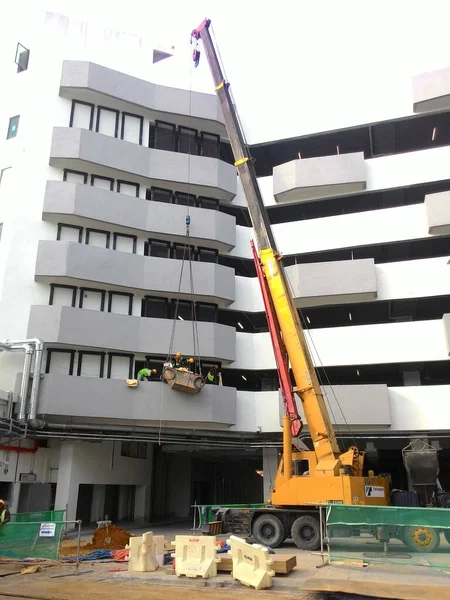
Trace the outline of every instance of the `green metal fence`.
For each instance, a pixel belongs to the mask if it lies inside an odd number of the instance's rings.
[[[57,560],[59,556],[61,540],[65,525],[65,521],[47,521],[43,522],[35,521],[29,522],[21,521],[10,522],[0,527],[0,557],[16,559],[35,558],[50,559]]]
[[[47,511],[40,511],[20,513],[11,514],[10,522],[46,522],[65,521],[65,510],[49,510]]]
[[[331,561],[349,560],[370,563],[397,563],[423,565],[450,569],[450,510],[433,508],[386,507],[346,505],[329,505],[326,510],[327,535],[329,542],[329,555]]]

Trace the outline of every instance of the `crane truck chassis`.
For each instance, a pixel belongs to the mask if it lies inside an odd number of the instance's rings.
[[[388,476],[364,470],[365,452],[354,446],[342,451],[339,447],[301,324],[283,264],[283,257],[278,251],[256,176],[253,160],[251,156],[210,30],[210,19],[204,19],[200,25],[191,32],[194,65],[198,66],[200,59],[198,44],[201,39],[222,113],[236,167],[246,200],[256,242],[251,244],[255,266],[260,286],[272,344],[285,411],[283,418],[283,451],[268,505],[259,509],[218,508],[217,518],[222,524],[222,532],[253,536],[256,541],[275,548],[290,537],[298,547],[305,550],[315,550],[319,547],[322,533],[320,529],[319,506],[332,503],[365,506],[387,506],[391,504],[390,482]],[[384,543],[393,538],[401,539],[409,548],[425,552],[433,551],[440,542],[439,531],[428,528],[383,527],[358,528],[359,534],[366,531]],[[293,451],[293,439],[299,436],[303,426],[297,406],[296,395],[300,400],[308,426],[313,450]],[[402,506],[414,505],[413,496],[406,493],[406,503]],[[357,532],[354,527],[342,532],[350,535]],[[296,385],[291,381],[291,370]]]

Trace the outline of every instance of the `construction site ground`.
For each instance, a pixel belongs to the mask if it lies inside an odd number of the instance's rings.
[[[318,568],[323,561],[320,555],[298,550],[293,544],[285,543],[276,553],[297,555],[297,567],[288,575],[276,575],[271,590],[257,591],[244,587],[227,573],[219,573],[217,577],[206,580],[181,578],[169,573],[169,568],[162,568],[155,573],[133,574],[128,572],[127,563],[103,562],[81,562],[77,575],[73,564],[59,563],[42,565],[38,573],[20,574],[21,564],[7,563],[0,564],[0,597],[41,600],[109,600],[113,597],[119,597],[123,600],[159,600],[165,597],[169,600],[184,600],[188,593],[190,600],[217,600],[230,598],[231,594],[238,600],[254,599],[256,595],[288,600],[336,600],[350,597],[354,600],[365,597],[378,598],[396,598],[400,600],[450,600],[450,570],[439,570],[428,567],[398,564],[392,565],[384,564],[363,566],[362,561],[333,564]],[[135,536],[150,530],[172,542],[176,534],[191,534],[189,525],[184,524],[179,526],[163,527],[152,527],[131,531]],[[92,531],[85,531],[82,538],[85,542],[92,539]]]

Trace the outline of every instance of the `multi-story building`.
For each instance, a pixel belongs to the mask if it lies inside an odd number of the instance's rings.
[[[171,55],[138,39],[47,13],[22,39],[18,28],[17,47],[3,48],[0,161],[0,341],[40,339],[44,345],[43,367],[28,380],[24,358],[27,348],[33,372],[36,345],[0,352],[0,378],[3,445],[0,450],[0,493],[16,511],[56,507],[88,523],[108,514],[113,520],[187,518],[192,503],[263,501],[274,476],[280,444],[280,401],[274,360],[249,244],[253,235],[216,96],[157,85],[150,63]],[[448,72],[416,77],[411,105],[402,118],[262,144],[252,148],[264,200],[287,271],[341,443],[355,441],[368,451],[369,465],[382,472],[391,472],[395,485],[406,485],[400,450],[416,437],[427,440],[448,454],[450,421],[450,88]],[[191,397],[155,380],[129,389],[125,381],[146,365],[159,370],[169,353],[199,354],[205,370],[219,364],[224,386],[208,386]],[[443,460],[443,483],[450,474]],[[189,238],[186,234],[186,216],[190,217]],[[32,380],[37,396],[30,399]]]

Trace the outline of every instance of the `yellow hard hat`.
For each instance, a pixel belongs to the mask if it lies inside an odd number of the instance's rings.
[[[191,363],[194,363],[194,359],[192,357],[188,359],[190,360],[187,362]]]
[[[181,355],[180,351],[179,353],[178,351],[175,356],[178,357],[182,356]]]
[[[155,370],[154,368],[152,371],[153,374],[156,374],[157,372],[156,368]]]
[[[2,499],[0,499],[0,504],[5,504],[4,500]]]

